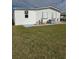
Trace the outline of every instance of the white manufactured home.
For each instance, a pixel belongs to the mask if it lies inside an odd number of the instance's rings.
[[[23,8],[16,8],[14,11],[14,21],[15,25],[19,25],[32,24],[44,24],[51,23],[51,24],[55,22],[60,22],[60,13],[59,9],[52,7],[44,7],[40,8],[33,8],[29,9]]]

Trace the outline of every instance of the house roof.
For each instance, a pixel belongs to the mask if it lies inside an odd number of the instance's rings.
[[[51,9],[55,10],[59,12],[61,12],[59,9],[51,6],[47,6],[49,7],[45,7],[33,8],[12,8],[15,10],[38,10],[47,9]]]

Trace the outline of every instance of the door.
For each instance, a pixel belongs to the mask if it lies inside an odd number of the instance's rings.
[[[48,12],[42,12],[42,23],[46,23],[48,18]]]

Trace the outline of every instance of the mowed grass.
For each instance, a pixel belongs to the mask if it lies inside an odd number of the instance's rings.
[[[45,26],[35,27],[29,28],[25,28],[22,26],[14,26],[12,27],[13,31],[12,29],[13,35],[12,33],[13,38],[12,41],[13,39],[12,44],[13,42],[12,50],[13,48],[12,53],[13,51],[12,56],[12,58],[15,59],[66,59],[66,25],[65,24],[62,24],[58,25],[53,25]]]

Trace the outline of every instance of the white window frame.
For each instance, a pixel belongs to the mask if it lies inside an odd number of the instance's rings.
[[[48,17],[48,12],[42,12],[42,17],[43,19],[47,19]]]

